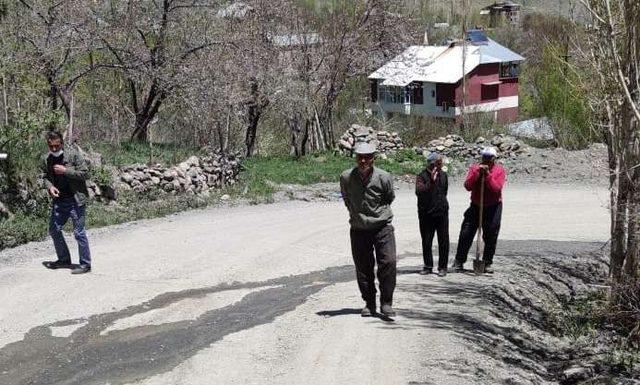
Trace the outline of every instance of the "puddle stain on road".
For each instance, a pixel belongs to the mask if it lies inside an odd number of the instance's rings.
[[[227,335],[274,321],[277,317],[294,310],[312,295],[333,284],[355,281],[355,273],[352,264],[299,275],[284,277],[260,282],[224,284],[216,286],[162,294],[149,301],[120,310],[78,319],[69,319],[32,328],[21,341],[11,343],[0,349],[0,384],[126,384],[145,379],[157,374],[167,372]],[[211,294],[240,289],[256,289],[238,301],[225,307],[210,310],[193,319],[156,325],[148,325],[113,331],[105,335],[100,333],[117,321],[156,309],[160,309],[186,299],[202,298]],[[569,257],[577,251],[597,247],[592,243],[540,241],[500,241],[500,255],[508,258],[534,249],[540,255],[565,255]],[[67,337],[52,337],[52,329],[76,324],[80,326]],[[317,315],[352,314],[354,309],[339,310],[322,309]],[[398,268],[398,275],[418,273],[420,266]],[[407,253],[397,258],[418,257],[417,254]]]
[[[0,349],[0,384],[102,384],[107,382],[113,385],[134,382],[171,369],[227,335],[271,322],[277,317],[295,309],[310,296],[332,284],[353,281],[355,277],[353,266],[341,266],[301,275],[285,277],[261,282],[224,284],[212,287],[166,293],[144,303],[113,312],[96,315],[83,319],[66,320],[35,327],[26,334],[23,340],[9,344]],[[196,298],[220,292],[239,289],[256,289],[234,304],[205,312],[194,320],[187,320],[157,325],[150,325],[115,331],[103,335],[99,333],[118,320],[164,307],[185,299]],[[53,337],[50,329],[71,324],[82,325],[67,337]]]

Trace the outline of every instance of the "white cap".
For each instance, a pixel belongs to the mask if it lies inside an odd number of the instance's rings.
[[[497,157],[497,152],[495,148],[493,147],[485,147],[481,150],[480,154],[484,157]]]
[[[373,145],[369,143],[363,142],[361,142],[356,144],[354,150],[355,154],[359,154],[363,155],[368,154],[372,154],[376,153],[376,147]]]
[[[8,158],[8,154],[4,153],[0,153],[0,160],[6,160]]]

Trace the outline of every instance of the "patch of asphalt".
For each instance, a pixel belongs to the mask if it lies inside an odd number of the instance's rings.
[[[165,293],[147,302],[121,310],[92,316],[86,319],[74,319],[39,326],[30,330],[23,340],[7,345],[0,350],[0,383],[15,384],[123,384],[141,380],[156,374],[166,372],[227,335],[274,321],[277,317],[293,310],[310,296],[333,284],[354,281],[353,266],[347,265],[294,276],[283,277],[262,282],[234,283],[177,292]],[[509,353],[501,357],[507,364],[520,365],[523,369],[542,373],[541,365],[521,356],[545,347],[538,342],[527,340],[533,338],[515,329],[498,327],[485,320],[473,319],[456,308],[453,313],[431,315],[414,313],[409,309],[403,309],[403,316],[428,325],[449,328],[467,340],[484,354],[494,355],[496,341],[513,347],[499,351]],[[196,319],[130,328],[101,335],[101,331],[121,319],[164,307],[188,298],[199,298],[213,293],[248,288],[257,289],[232,305],[205,312]],[[591,253],[602,248],[601,243],[536,241],[500,241],[498,254],[527,264],[535,263],[535,259],[566,259],[582,253]],[[467,278],[465,273],[456,284],[447,288],[463,306],[464,301],[483,294],[484,290],[478,281]],[[53,337],[51,327],[69,326],[75,324],[81,325],[67,337]],[[508,261],[502,274],[496,274],[496,281],[505,281],[516,268]],[[398,274],[414,274],[421,266],[400,268]],[[400,284],[397,290],[420,290],[419,287],[404,287]],[[437,301],[439,293],[425,293]],[[491,306],[503,306],[498,301]]]

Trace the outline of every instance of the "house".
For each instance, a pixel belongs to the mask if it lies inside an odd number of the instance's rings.
[[[520,5],[509,1],[503,2],[496,2],[491,5],[484,7],[480,12],[480,14],[489,17],[489,27],[494,28],[500,25],[506,21],[511,24],[516,24],[519,22],[520,10]]]
[[[470,30],[466,42],[455,42],[442,46],[412,46],[368,76],[370,83],[370,95],[373,113],[389,116],[395,114],[426,116],[452,119],[460,122],[464,104],[464,112],[468,114],[484,112],[492,114],[495,120],[502,123],[508,123],[517,120],[519,110],[518,87],[519,66],[524,58],[485,36],[482,30]],[[466,58],[463,62],[463,52]]]

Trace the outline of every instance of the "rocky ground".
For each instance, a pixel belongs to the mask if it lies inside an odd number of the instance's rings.
[[[531,185],[534,189],[536,184],[554,184],[569,185],[582,184],[602,186],[606,186],[608,182],[607,165],[607,148],[601,144],[595,144],[584,150],[570,151],[560,148],[542,148],[528,147],[516,157],[500,158],[499,162],[508,170],[508,183],[514,183]],[[274,196],[275,201],[299,200],[304,201],[328,201],[340,199],[339,189],[337,183],[323,183],[307,186],[284,184],[278,186],[278,191]],[[469,166],[475,158],[467,158],[463,160],[454,158],[449,166],[450,183],[461,183]],[[396,178],[396,184],[401,185],[414,184],[414,175],[403,175]]]

